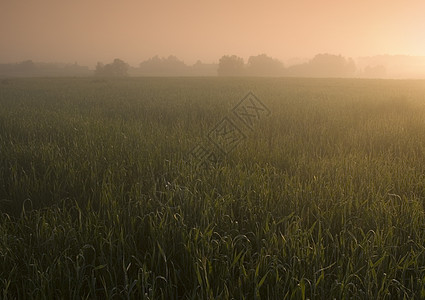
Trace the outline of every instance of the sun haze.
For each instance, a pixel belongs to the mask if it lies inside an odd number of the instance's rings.
[[[68,1],[46,0],[31,1],[17,0],[1,0],[0,5],[0,63],[8,63],[31,59],[35,61],[76,62],[92,66],[98,61],[109,61],[118,56],[133,65],[155,55],[166,56],[173,54],[190,64],[199,60],[216,63],[223,54],[235,54],[245,58],[262,52],[282,60],[298,57],[310,57],[318,53],[334,53],[352,57],[385,54],[425,55],[425,37],[423,13],[425,6],[424,1],[338,1],[334,0],[312,1],[303,0],[297,1],[195,1],[191,0],[175,1],[144,1],[128,0],[120,1],[80,0]]]

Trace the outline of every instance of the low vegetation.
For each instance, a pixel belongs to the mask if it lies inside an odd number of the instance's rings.
[[[0,82],[0,299],[71,299],[92,298],[127,299],[334,299],[401,299],[425,297],[425,85],[423,81],[326,79],[193,78],[67,78],[61,79],[11,79]],[[200,171],[184,160],[186,156],[250,89],[272,111],[270,116],[261,120],[240,145],[220,162]]]

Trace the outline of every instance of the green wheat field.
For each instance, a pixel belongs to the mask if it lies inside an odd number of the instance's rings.
[[[112,79],[88,78],[2,79],[0,86],[0,299],[419,299],[425,296],[425,81],[401,80],[252,78],[134,78]],[[236,148],[217,162],[205,168],[197,168],[185,158],[250,90],[272,111],[270,115],[261,119]]]

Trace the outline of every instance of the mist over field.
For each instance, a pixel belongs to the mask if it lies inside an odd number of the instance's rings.
[[[251,58],[264,54],[271,59],[239,75],[258,76],[327,77],[404,78],[425,78],[425,49],[422,12],[425,8],[423,1],[415,0],[405,3],[398,1],[358,1],[351,3],[329,0],[312,3],[306,0],[293,2],[271,1],[261,4],[251,1],[216,1],[212,3],[202,3],[192,0],[179,2],[165,1],[138,1],[128,0],[117,3],[98,0],[88,1],[78,0],[65,3],[51,0],[30,1],[7,1],[0,2],[0,76],[20,76],[24,77],[41,76],[86,76],[94,71],[98,63],[108,64],[118,57],[132,67],[128,75],[137,76],[216,76],[219,72],[218,64],[223,56],[238,56],[249,67]],[[353,66],[347,71],[340,61],[322,61],[314,66],[309,65],[317,55],[343,56]],[[31,69],[27,62],[34,63]]]
[[[0,0],[0,299],[425,299],[425,49],[423,23],[424,1],[372,1],[239,1],[110,1]]]

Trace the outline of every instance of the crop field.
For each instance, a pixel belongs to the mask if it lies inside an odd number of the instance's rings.
[[[133,78],[111,79],[87,78],[2,79],[0,86],[0,299],[367,299],[425,299],[425,81],[401,80],[260,78]],[[223,120],[231,121],[242,138],[214,160],[201,163],[193,151],[199,145],[208,145],[208,151],[224,150],[211,141],[211,136]],[[262,109],[250,110],[256,125],[249,128],[235,115],[235,108],[250,91],[256,96]]]

